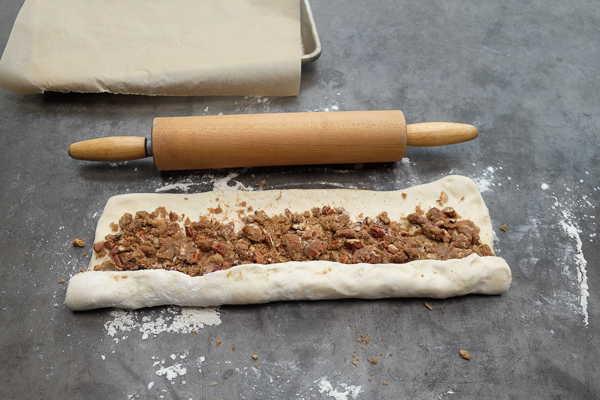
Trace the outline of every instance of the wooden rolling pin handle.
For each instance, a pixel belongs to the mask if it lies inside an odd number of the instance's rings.
[[[441,122],[431,122],[429,123],[419,123],[407,125],[407,145],[420,147],[439,146],[461,143],[475,139],[478,135],[478,130],[475,126],[468,124]]]
[[[146,146],[146,137],[121,136],[116,137],[109,137],[96,139],[75,143],[69,146],[68,153],[72,158],[81,160],[109,162],[124,161],[134,160],[148,157]]]

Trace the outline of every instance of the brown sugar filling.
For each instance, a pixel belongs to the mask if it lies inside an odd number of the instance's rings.
[[[406,263],[411,261],[430,259],[437,260],[460,259],[475,253],[481,256],[494,256],[489,246],[481,242],[479,235],[480,230],[471,220],[462,220],[451,207],[440,209],[433,207],[426,212],[410,213],[404,221],[392,221],[384,211],[374,219],[368,218],[353,222],[343,210],[325,206],[300,213],[294,213],[286,209],[285,215],[268,216],[264,211],[255,211],[254,215],[244,217],[244,227],[236,233],[233,222],[222,223],[202,214],[195,223],[161,207],[150,213],[141,210],[134,216],[128,213],[121,216],[118,227],[112,226],[116,233],[107,235],[105,241],[95,242],[94,249],[99,257],[110,256],[105,262],[92,268],[97,271],[117,271],[151,269],[162,269],[179,271],[192,276],[197,276],[243,264],[269,264],[297,261],[323,260],[348,264],[365,263]]]

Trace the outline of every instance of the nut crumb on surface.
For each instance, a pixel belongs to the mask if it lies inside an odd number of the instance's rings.
[[[383,385],[387,386],[388,384],[388,382],[382,382],[382,386]]]
[[[211,214],[219,214],[223,212],[223,210],[219,204],[217,208],[211,208],[209,207],[208,209]]]
[[[402,193],[402,198],[405,199],[407,198],[407,194],[406,193]]]
[[[501,230],[504,232],[506,232],[507,228],[506,224],[504,224],[500,227],[500,231]]]
[[[217,385],[217,382],[212,382],[211,381],[210,386],[214,386]]]
[[[267,184],[267,181],[266,180],[262,180],[258,185],[258,186],[263,187]]]
[[[358,364],[357,361],[353,360],[350,360],[350,364],[351,362],[356,368]]]
[[[424,374],[427,376],[428,374],[427,370]]]
[[[464,350],[461,349],[459,352],[460,356],[465,359],[467,360],[471,360],[471,357],[468,351]]]
[[[219,347],[222,342],[219,338],[217,341],[216,339],[216,346]]]
[[[84,247],[86,243],[85,242],[82,238],[77,238],[72,241],[72,245],[75,247]]]
[[[256,362],[254,366],[256,368],[258,368],[258,364]]]
[[[62,284],[66,281],[64,279],[60,279],[58,282],[60,284]]]
[[[441,191],[440,198],[436,201],[438,202],[440,206],[442,206],[446,203],[448,202],[448,195],[443,191]]]
[[[235,351],[236,347],[234,344],[232,347],[232,351]]]
[[[111,229],[113,232],[117,232],[119,228],[119,225],[117,223],[113,222],[111,222],[110,225]]]
[[[257,354],[253,354],[252,357],[255,361],[256,360],[258,359],[258,355]]]
[[[378,363],[378,359],[373,357],[371,359],[367,359],[367,361],[373,364],[377,364]]]
[[[431,311],[432,311],[432,307],[428,302],[424,302],[423,305],[428,309]]]
[[[369,381],[372,381],[372,378],[368,378]]]
[[[370,341],[370,339],[365,335],[361,334],[360,337],[362,338],[358,339],[357,338],[357,342],[361,343],[365,342],[363,343],[369,343]]]

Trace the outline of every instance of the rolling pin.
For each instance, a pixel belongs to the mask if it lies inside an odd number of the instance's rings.
[[[477,128],[467,124],[436,122],[406,125],[403,112],[396,111],[357,111],[335,112],[257,114],[156,118],[153,122],[151,138],[127,136],[101,138],[75,143],[68,147],[69,156],[81,160],[111,162],[133,160],[153,156],[158,170],[179,170],[264,166],[392,162],[402,160],[407,146],[436,146],[460,143],[474,139],[478,134]]]

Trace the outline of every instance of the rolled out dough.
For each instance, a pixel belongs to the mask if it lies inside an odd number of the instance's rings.
[[[480,257],[474,254],[466,258],[446,261],[424,260],[401,264],[343,264],[325,261],[293,262],[265,265],[243,265],[197,277],[192,277],[179,272],[162,270],[146,270],[122,272],[106,272],[92,271],[93,267],[103,261],[94,253],[88,271],[74,275],[69,282],[65,303],[71,310],[84,310],[107,307],[138,308],[170,304],[184,306],[205,306],[227,304],[247,304],[286,300],[309,300],[351,298],[425,297],[442,298],[470,294],[502,294],[507,292],[512,280],[510,268],[501,257]],[[474,182],[468,178],[460,176],[449,176],[438,181],[398,191],[381,192],[358,190],[296,190],[244,192],[235,191],[192,194],[128,194],[110,198],[98,223],[95,241],[101,241],[111,232],[110,223],[115,222],[126,212],[133,214],[141,209],[150,212],[160,206],[193,219],[209,213],[208,208],[220,207],[225,211],[210,216],[223,221],[234,221],[238,230],[243,224],[237,211],[252,206],[254,210],[263,210],[270,215],[282,213],[287,209],[298,213],[319,206],[343,207],[353,220],[368,217],[374,218],[384,210],[391,219],[398,220],[413,212],[418,205],[424,210],[440,206],[437,201],[443,190],[449,199],[444,205],[455,209],[462,219],[471,219],[480,229],[481,240],[493,250],[493,233],[488,210]]]

